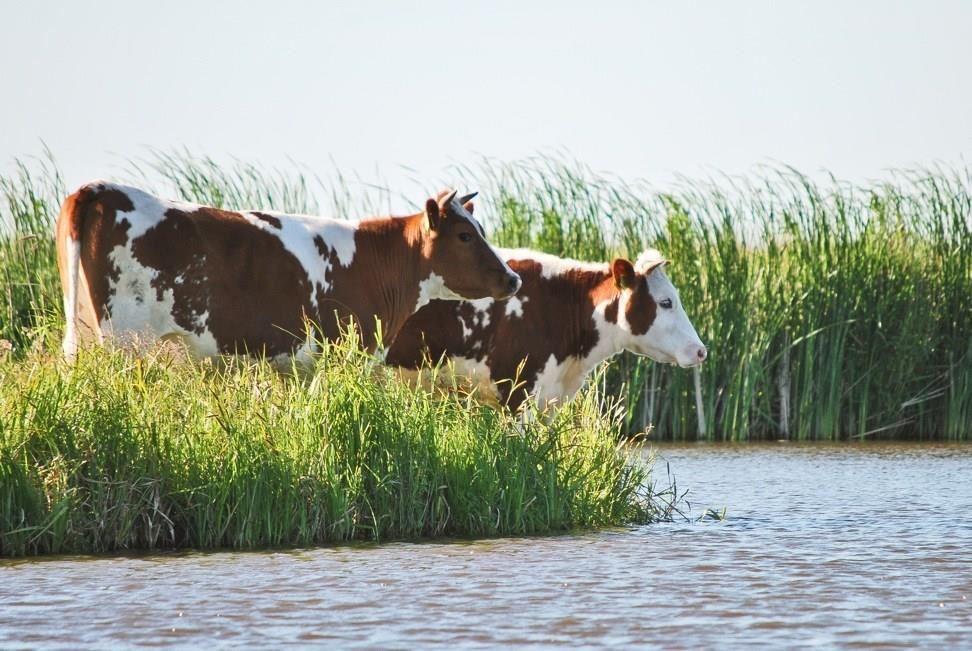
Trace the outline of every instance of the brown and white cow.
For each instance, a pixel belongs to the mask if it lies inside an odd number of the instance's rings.
[[[484,400],[500,402],[516,409],[528,395],[534,395],[541,406],[570,399],[582,386],[587,376],[600,362],[626,349],[659,361],[685,367],[699,365],[708,354],[681,305],[678,292],[662,270],[667,261],[655,250],[644,251],[635,264],[619,257],[610,264],[582,263],[532,251],[497,249],[524,281],[519,294],[503,303],[488,298],[464,302],[432,301],[408,320],[388,352],[386,362],[403,368],[408,376],[428,361],[449,360],[460,384],[477,390]]]
[[[325,338],[334,339],[350,323],[356,324],[368,349],[377,346],[375,318],[380,320],[385,340],[390,341],[410,315],[431,299],[505,299],[516,292],[521,282],[484,239],[482,229],[469,212],[471,195],[458,199],[454,191],[426,201],[424,212],[401,218],[373,218],[358,222],[263,211],[228,211],[200,205],[160,199],[136,188],[104,182],[91,182],[66,198],[55,229],[66,319],[63,353],[71,359],[81,343],[131,338],[147,344],[159,340],[180,340],[194,357],[249,352],[282,361],[293,356],[306,363],[315,343],[305,324],[311,321]]]

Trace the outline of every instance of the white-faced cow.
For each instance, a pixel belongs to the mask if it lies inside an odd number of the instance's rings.
[[[260,211],[229,211],[188,203],[162,200],[135,188],[104,182],[87,183],[65,200],[57,223],[56,238],[67,322],[62,350],[71,359],[81,343],[131,339],[147,343],[160,340],[181,341],[195,358],[247,352],[281,361],[293,356],[303,363],[314,350],[314,337],[335,338],[353,322],[366,348],[377,345],[375,317],[380,319],[384,336],[389,342],[411,314],[432,299],[508,298],[518,290],[521,281],[486,242],[481,228],[466,207],[472,195],[457,200],[455,191],[427,201],[424,212],[401,218],[374,218],[358,222]],[[320,332],[308,332],[307,322]]]
[[[662,269],[667,262],[655,249],[644,252],[633,265],[628,259],[615,259],[610,265],[578,262],[531,251],[497,249],[524,281],[520,293],[503,303],[488,298],[465,302],[432,301],[408,320],[388,352],[386,362],[403,368],[406,377],[429,361],[449,360],[461,385],[478,390],[478,395],[488,402],[496,401],[516,409],[528,395],[534,395],[541,406],[570,399],[582,386],[587,376],[600,362],[626,349],[658,361],[687,367],[700,364],[708,354],[680,303],[679,294]]]

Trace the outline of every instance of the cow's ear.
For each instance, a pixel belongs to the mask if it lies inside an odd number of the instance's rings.
[[[432,231],[436,231],[441,223],[441,214],[438,202],[434,199],[430,198],[426,201],[425,212],[429,227]]]
[[[622,258],[617,258],[612,262],[611,269],[615,284],[619,289],[625,289],[633,287],[636,281],[636,273],[632,264],[629,260]]]
[[[474,210],[474,204],[472,201],[468,201],[463,204],[463,207],[468,213],[473,214]]]
[[[646,276],[650,275],[653,271],[669,263],[669,261],[664,259],[660,259],[650,263],[643,268],[642,271]]]

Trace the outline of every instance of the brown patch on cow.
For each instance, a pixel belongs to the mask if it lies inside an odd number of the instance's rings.
[[[282,229],[282,222],[278,217],[260,212],[250,212],[253,216],[269,224],[278,230]]]
[[[644,275],[639,274],[637,283],[629,296],[625,311],[625,317],[630,326],[633,335],[643,335],[647,332],[655,320],[657,309],[656,303],[648,288],[647,279]]]
[[[116,247],[123,247],[129,242],[127,233],[131,226],[130,221],[118,213],[130,212],[135,208],[131,200],[124,192],[114,189],[106,189],[102,187],[91,195],[84,210],[83,223],[80,228],[81,254],[80,259],[81,271],[87,281],[91,303],[95,317],[100,324],[108,317],[108,304],[115,291],[112,285],[119,280],[121,271],[109,257]]]
[[[371,219],[359,222],[355,234],[355,256],[352,264],[346,268],[340,264],[335,251],[319,238],[314,239],[321,256],[330,259],[330,271],[325,275],[331,287],[341,291],[318,292],[319,323],[326,338],[336,338],[350,326],[356,328],[366,349],[374,349],[379,342],[377,337],[376,316],[381,322],[383,343],[392,341],[406,320],[413,312],[419,296],[419,282],[427,273],[428,263],[423,259],[421,241],[416,242],[407,234],[420,228],[424,215],[420,214],[404,218]]]
[[[80,263],[77,301],[78,305],[78,325],[81,333],[86,336],[92,336],[99,331],[99,324],[107,317],[107,302],[114,291],[111,283],[119,278],[120,271],[109,257],[115,247],[126,245],[128,239],[127,232],[131,224],[121,213],[133,211],[134,207],[129,197],[123,192],[113,188],[106,189],[104,184],[88,184],[66,198],[59,215],[56,227],[56,242],[60,275],[65,294],[69,277],[65,248],[69,239],[80,242]]]
[[[411,369],[418,369],[428,362],[435,364],[442,361],[442,357],[464,341],[460,318],[464,319],[463,314],[467,308],[472,309],[468,303],[455,301],[433,300],[413,315],[399,331],[387,354],[394,356],[394,361],[388,360],[390,364]],[[426,342],[427,335],[434,335],[434,342]],[[486,354],[480,345],[480,355]],[[444,345],[447,341],[455,345]]]
[[[222,353],[246,352],[273,355],[293,352],[304,341],[306,317],[312,317],[310,300],[311,290],[307,272],[277,237],[254,226],[237,213],[200,206],[194,213],[170,208],[161,221],[132,242],[133,256],[142,264],[158,271],[152,282],[158,301],[170,290],[174,298],[173,318],[181,328],[200,334],[209,329]],[[207,311],[209,316],[204,324],[198,320]]]
[[[610,323],[616,324],[617,322],[619,303],[619,297],[615,297],[607,306],[604,313],[605,320]]]
[[[315,235],[312,241],[317,249],[322,258],[326,258],[330,257],[331,253],[330,254],[331,249],[326,244],[323,239],[320,235]]]

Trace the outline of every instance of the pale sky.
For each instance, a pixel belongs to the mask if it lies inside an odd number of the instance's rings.
[[[273,166],[293,160],[326,174],[335,163],[347,172],[404,184],[406,165],[433,187],[449,164],[483,154],[507,161],[545,151],[562,151],[598,170],[664,185],[676,174],[740,173],[776,160],[812,173],[824,167],[853,182],[880,177],[886,168],[967,160],[972,150],[972,2],[809,1],[805,2],[266,2],[0,2],[0,171],[8,171],[13,157],[37,154],[45,140],[59,160],[70,186],[119,172],[122,159],[144,155],[147,147],[183,147],[224,160],[232,156]]]

